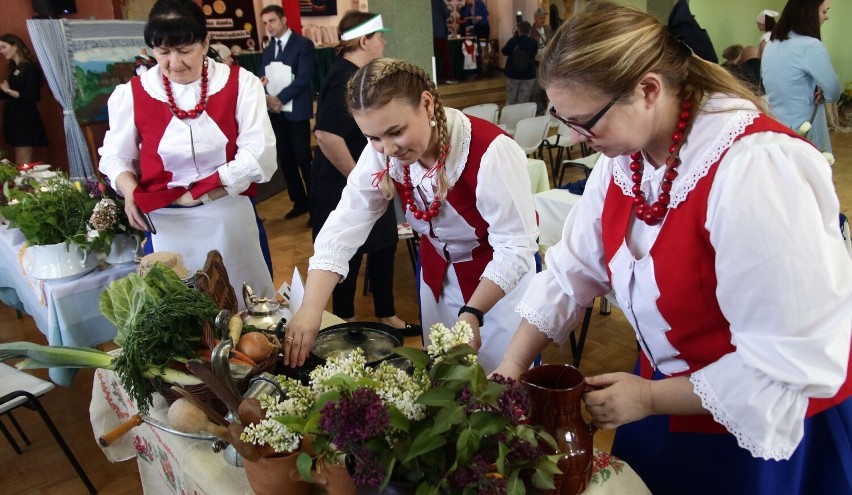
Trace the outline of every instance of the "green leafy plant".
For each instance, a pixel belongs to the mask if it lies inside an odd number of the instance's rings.
[[[527,483],[540,489],[552,489],[558,456],[547,455],[542,447],[547,446],[555,451],[554,440],[538,426],[528,424],[529,399],[521,387],[512,380],[497,376],[489,380],[469,344],[472,333],[468,325],[461,323],[450,329],[437,324],[430,335],[433,342],[425,352],[411,348],[399,348],[398,353],[413,364],[408,372],[385,362],[374,369],[367,367],[359,350],[344,358],[334,359],[313,371],[308,386],[287,378],[278,378],[287,396],[280,400],[264,397],[261,402],[266,411],[266,419],[247,428],[243,439],[257,444],[268,443],[281,452],[298,450],[303,435],[310,436],[313,455],[301,452],[296,464],[303,477],[311,480],[311,467],[316,459],[334,460],[347,459],[356,486],[385,487],[391,480],[416,483],[418,495],[496,493],[525,494]]]
[[[18,176],[19,172],[16,166],[7,160],[3,159],[0,162],[0,184],[12,181]]]
[[[846,84],[837,101],[837,105],[839,109],[843,108],[852,103],[852,82],[846,83]]]
[[[9,200],[8,204],[0,209],[0,213],[10,221],[10,227],[18,227],[30,245],[46,245],[62,243],[75,243],[85,250],[90,249],[92,244],[87,235],[89,219],[97,201],[87,193],[79,182],[72,182],[61,174],[43,183],[31,182],[32,191],[8,188],[8,183],[4,185],[4,194]]]

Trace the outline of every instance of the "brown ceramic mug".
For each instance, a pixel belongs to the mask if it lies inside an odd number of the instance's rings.
[[[566,364],[546,364],[528,370],[520,376],[520,380],[530,396],[531,402],[531,423],[543,426],[556,441],[558,453],[563,454],[557,465],[563,473],[554,477],[556,488],[552,493],[559,495],[575,495],[581,493],[587,485],[592,473],[593,445],[593,433],[597,429],[586,423],[581,414],[582,394],[594,389],[585,383],[585,379],[582,373],[574,367]]]

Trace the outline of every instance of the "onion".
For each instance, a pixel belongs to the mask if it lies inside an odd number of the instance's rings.
[[[236,349],[249,357],[258,363],[265,361],[276,348],[276,347],[263,332],[250,332],[243,335],[237,344]]]

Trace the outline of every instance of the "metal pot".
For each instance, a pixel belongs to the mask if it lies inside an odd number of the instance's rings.
[[[243,286],[243,296],[246,309],[241,315],[244,324],[253,326],[260,331],[268,332],[272,333],[283,318],[285,326],[292,319],[293,313],[289,308],[285,307],[273,298],[260,297],[255,296],[250,286],[244,283]]]
[[[365,354],[367,364],[371,366],[377,365],[381,362],[398,356],[392,352],[394,348],[402,346],[404,342],[404,337],[400,331],[387,325],[373,322],[351,322],[331,326],[321,330],[317,335],[311,353],[312,358],[322,364],[330,357],[347,355],[357,348],[361,348]]]

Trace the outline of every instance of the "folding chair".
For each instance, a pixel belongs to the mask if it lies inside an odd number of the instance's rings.
[[[499,108],[497,104],[493,103],[484,103],[463,108],[462,112],[468,115],[478,117],[495,124],[497,123]]]
[[[90,494],[97,494],[96,490],[81,466],[50,418],[38,399],[54,388],[54,384],[24,372],[0,363],[0,418],[6,415],[26,445],[31,445],[30,441],[12,414],[13,410],[23,406],[36,411],[58,444],[87,489]],[[0,430],[17,454],[23,454],[21,449],[0,419]]]
[[[527,118],[535,117],[537,107],[535,102],[528,102],[526,103],[521,103],[506,105],[501,109],[498,123],[509,135],[514,135],[517,124],[520,120]]]

